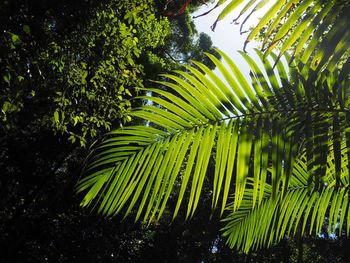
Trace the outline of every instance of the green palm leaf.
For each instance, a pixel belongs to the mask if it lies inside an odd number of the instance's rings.
[[[280,189],[288,190],[295,161],[305,145],[309,146],[307,157],[308,171],[325,169],[321,161],[330,158],[329,154],[317,156],[317,149],[324,147],[324,139],[332,138],[331,143],[325,147],[333,149],[335,183],[340,187],[339,164],[347,163],[348,159],[339,153],[339,141],[343,141],[347,127],[347,99],[341,94],[348,94],[348,85],[338,85],[338,75],[320,75],[316,80],[307,78],[298,72],[297,68],[289,70],[294,79],[289,79],[285,66],[279,60],[275,71],[268,62],[261,61],[263,67],[259,67],[246,53],[242,54],[251,68],[251,79],[246,79],[232,60],[221,51],[217,51],[225,60],[221,62],[208,54],[226,80],[221,80],[203,64],[194,61],[195,67],[187,66],[187,71],[177,75],[165,75],[170,80],[159,82],[164,87],[149,89],[152,94],[146,98],[154,103],[134,110],[131,115],[148,121],[145,126],[131,126],[111,132],[95,145],[87,161],[84,177],[78,182],[77,191],[85,194],[82,205],[98,207],[98,211],[106,216],[114,216],[122,211],[127,216],[133,209],[137,211],[136,219],[142,218],[150,222],[159,218],[162,214],[171,196],[177,196],[174,218],[186,199],[187,209],[187,217],[191,217],[195,211],[201,196],[203,184],[206,178],[212,183],[213,208],[220,206],[223,213],[230,195],[235,194],[233,209],[238,211],[245,203],[246,191],[253,191],[251,207],[258,207],[262,204],[265,191],[269,188],[274,199],[280,198]],[[213,157],[215,164],[214,174],[208,174],[209,159]],[[329,136],[324,137],[318,136],[324,129]],[[252,187],[249,183],[249,178],[256,178]],[[316,120],[325,126],[311,125]],[[257,50],[259,56],[263,60],[263,54]],[[305,119],[305,112],[311,117]],[[320,94],[321,89],[328,92]],[[308,179],[309,185],[314,179]]]
[[[265,51],[265,57],[269,55],[275,47],[279,47],[280,52],[276,61],[286,52],[292,48],[293,58],[301,59],[303,64],[309,63],[309,67],[314,70],[321,71],[328,67],[328,70],[335,68],[335,61],[339,61],[340,58],[347,58],[349,53],[350,41],[350,37],[348,29],[350,22],[350,1],[346,0],[332,0],[328,1],[318,0],[250,0],[242,7],[239,16],[233,21],[236,22],[240,16],[246,15],[241,27],[241,34],[243,25],[255,11],[265,6],[269,2],[273,4],[264,14],[257,25],[252,28],[245,42],[245,46],[262,32],[264,33],[263,48]],[[219,15],[212,27],[214,29],[217,23],[235,9],[240,7],[241,1],[231,0],[227,6]]]

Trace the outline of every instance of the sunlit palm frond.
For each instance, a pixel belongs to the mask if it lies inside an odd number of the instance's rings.
[[[346,0],[332,0],[328,1],[320,0],[258,0],[242,1],[231,0],[229,4],[225,7],[219,15],[212,28],[215,29],[216,24],[234,10],[240,8],[240,13],[238,17],[234,19],[235,23],[242,16],[246,16],[241,25],[241,33],[244,24],[252,15],[255,12],[268,4],[273,3],[272,5],[264,14],[257,25],[253,27],[248,36],[245,45],[256,37],[262,32],[264,33],[263,47],[266,57],[277,45],[279,49],[278,59],[287,51],[293,47],[293,58],[296,57],[301,60],[303,64],[309,64],[310,68],[319,72],[325,69],[332,70],[337,66],[336,62],[341,58],[345,59],[349,57],[350,43],[350,32],[348,29],[350,22],[350,1]],[[241,9],[241,4],[245,4]]]
[[[152,219],[156,215],[162,214],[175,182],[181,179],[181,187],[178,194],[178,202],[175,209],[176,216],[187,188],[191,189],[188,202],[187,216],[192,215],[197,205],[208,166],[209,159],[214,151],[217,164],[213,180],[213,207],[217,205],[221,197],[223,211],[228,196],[231,190],[231,177],[236,176],[236,196],[242,196],[249,171],[251,151],[256,137],[247,130],[260,130],[259,135],[267,144],[270,129],[264,130],[262,124],[276,128],[279,124],[277,119],[273,122],[261,119],[271,111],[271,116],[275,114],[269,98],[277,87],[277,79],[287,83],[287,79],[282,80],[271,71],[261,70],[249,56],[243,55],[254,68],[252,76],[255,80],[253,88],[230,58],[225,53],[219,52],[228,64],[227,68],[213,56],[208,54],[225,78],[226,83],[201,63],[195,62],[196,67],[187,66],[187,72],[179,72],[180,76],[166,75],[172,81],[158,82],[166,87],[168,91],[161,89],[148,89],[154,95],[146,98],[158,104],[141,107],[131,114],[149,121],[152,125],[141,127],[130,127],[110,133],[96,149],[89,160],[85,178],[79,182],[78,191],[88,190],[82,205],[89,205],[93,200],[98,202],[100,212],[107,215],[117,214],[126,204],[131,209],[135,204],[139,205],[138,216],[144,211],[144,217]],[[267,168],[267,153],[263,152],[263,168]],[[256,144],[255,148],[268,146]],[[237,207],[240,201],[237,197]],[[271,76],[266,78],[263,74]]]
[[[212,198],[213,208],[220,206],[223,213],[229,196],[235,192],[234,210],[239,209],[243,201],[249,177],[254,178],[252,203],[254,207],[262,202],[266,184],[271,183],[271,195],[277,198],[280,188],[288,189],[293,166],[300,150],[307,144],[312,155],[308,156],[309,170],[319,169],[322,158],[328,158],[327,154],[318,156],[318,147],[323,147],[322,127],[312,123],[317,120],[324,125],[336,154],[339,148],[337,142],[347,134],[348,106],[348,85],[337,85],[337,77],[332,75],[325,77],[321,76],[312,81],[299,74],[297,70],[292,74],[293,80],[288,77],[288,70],[281,61],[277,62],[276,70],[272,70],[273,59],[260,61],[263,66],[258,66],[254,60],[246,54],[242,54],[251,69],[250,79],[245,78],[239,69],[227,55],[218,50],[225,63],[208,54],[224,78],[223,80],[199,62],[194,62],[194,66],[187,66],[187,71],[178,71],[176,75],[163,75],[170,80],[159,82],[164,88],[147,89],[151,96],[140,97],[153,102],[132,111],[132,116],[147,120],[147,124],[143,126],[132,126],[114,131],[106,135],[93,149],[88,160],[84,177],[78,182],[77,191],[86,193],[81,205],[95,205],[99,212],[107,216],[114,216],[122,211],[127,215],[134,208],[137,212],[136,219],[142,217],[146,220],[151,221],[161,216],[171,195],[178,196],[174,211],[174,218],[186,199],[188,217],[192,216],[199,202],[204,181],[206,177],[212,182]],[[344,161],[343,155],[335,154],[335,174],[339,174],[339,163]],[[207,174],[210,158],[214,158],[215,166],[214,174]],[[175,184],[178,192],[173,193]],[[259,56],[263,57],[262,52],[257,52]],[[312,133],[308,133],[310,124]]]

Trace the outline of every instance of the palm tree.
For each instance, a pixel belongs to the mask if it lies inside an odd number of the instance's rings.
[[[307,227],[316,234],[327,218],[329,230],[341,234],[344,222],[349,235],[350,215],[348,197],[349,188],[350,134],[349,83],[349,34],[342,25],[349,22],[345,15],[349,5],[348,1],[339,1],[328,4],[318,1],[300,1],[278,1],[250,34],[248,41],[262,29],[266,30],[266,43],[270,43],[265,53],[255,50],[261,59],[258,64],[248,54],[241,52],[251,70],[249,79],[245,78],[233,61],[224,53],[218,50],[223,62],[211,54],[207,54],[225,79],[220,78],[204,65],[194,61],[192,66],[186,66],[186,70],[162,76],[168,80],[158,82],[162,87],[146,89],[148,95],[139,98],[153,102],[134,110],[129,114],[134,118],[145,119],[145,125],[131,126],[112,131],[94,145],[88,158],[84,177],[78,182],[77,191],[86,193],[81,206],[93,205],[102,214],[110,217],[122,212],[126,215],[136,208],[136,218],[151,222],[160,218],[171,196],[177,196],[174,212],[174,218],[186,199],[187,219],[193,215],[200,200],[204,180],[212,181],[212,209],[219,207],[225,223],[224,232],[230,245],[239,247],[245,251],[277,242],[287,234],[305,233]],[[279,54],[275,54],[272,49],[283,37],[287,37]],[[284,25],[278,25],[286,13],[290,14]],[[214,173],[209,173],[210,159],[215,165]],[[294,49],[291,58],[285,51],[292,45]],[[280,59],[284,53],[289,64],[288,68]],[[268,24],[273,13],[278,17]],[[328,29],[323,33],[319,32],[322,25]],[[257,225],[264,217],[264,225]],[[328,23],[329,15],[335,18]],[[340,10],[335,15],[335,6]],[[294,22],[286,27],[287,21]],[[247,4],[253,5],[256,1],[251,1]],[[329,44],[329,50],[324,49]]]

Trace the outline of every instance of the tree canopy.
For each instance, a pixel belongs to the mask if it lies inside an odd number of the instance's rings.
[[[0,211],[1,246],[5,252],[0,255],[0,262],[45,262],[45,258],[61,261],[100,260],[130,262],[137,258],[141,261],[141,253],[155,244],[164,244],[163,251],[169,250],[164,243],[167,236],[186,231],[184,226],[171,230],[166,226],[147,230],[142,224],[125,226],[98,218],[86,211],[79,208],[79,199],[74,193],[74,186],[80,175],[79,167],[83,166],[86,149],[94,140],[109,130],[129,122],[128,112],[130,108],[139,106],[140,102],[133,99],[136,94],[145,94],[141,88],[158,74],[183,67],[175,62],[165,53],[171,54],[170,46],[166,47],[172,35],[186,28],[178,29],[177,19],[185,19],[181,17],[165,17],[161,14],[164,7],[163,1],[64,1],[4,1],[0,3],[0,50],[0,64],[1,70],[0,83],[0,166],[1,170],[0,183],[1,192]],[[198,35],[193,27],[193,32],[188,38],[193,42],[187,52],[198,51]],[[178,244],[178,250],[187,251],[190,237],[200,241],[192,232]],[[104,240],[100,237],[107,233],[116,233]],[[202,251],[210,245],[210,238],[203,246]],[[98,247],[105,249],[95,253]],[[155,236],[156,229],[162,234]],[[184,49],[176,49],[181,53]]]
[[[235,9],[241,8],[239,18],[233,18],[246,30],[245,21],[266,4],[273,3],[256,26],[248,30],[247,46],[253,38],[262,42],[262,50],[255,50],[258,60],[244,52],[240,52],[250,69],[250,76],[243,75],[238,64],[222,51],[215,49],[208,35],[196,31],[190,11],[214,1],[162,0],[123,1],[67,0],[42,2],[13,0],[0,2],[0,86],[0,167],[2,172],[0,179],[0,244],[4,251],[0,256],[2,262],[88,261],[125,262],[349,262],[349,149],[350,145],[349,118],[349,1],[297,0],[218,1],[213,7],[227,4],[214,23],[213,29]],[[78,207],[80,201],[88,210]]]

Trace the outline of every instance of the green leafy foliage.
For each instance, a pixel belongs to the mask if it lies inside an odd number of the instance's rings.
[[[95,137],[100,130],[110,130],[112,123],[117,119],[124,123],[131,119],[128,113],[131,105],[129,100],[143,85],[143,65],[137,61],[141,53],[163,44],[164,38],[169,32],[169,24],[165,19],[159,20],[155,17],[150,0],[131,4],[123,2],[96,11],[88,25],[78,31],[72,33],[72,37],[68,41],[50,42],[50,48],[41,54],[42,61],[50,60],[51,69],[48,74],[55,76],[53,85],[62,84],[63,89],[56,89],[56,95],[53,100],[61,117],[58,121],[54,122],[55,129],[70,135],[69,139],[73,142],[77,139],[82,143],[86,143],[84,138]],[[67,47],[74,46],[78,52],[73,54],[67,53]],[[123,19],[120,19],[120,14],[124,13]]]
[[[24,103],[36,105],[49,93],[48,104],[48,111],[41,120],[42,125],[50,127],[57,132],[67,135],[72,142],[78,141],[84,147],[87,140],[96,137],[100,132],[110,130],[112,126],[125,123],[132,120],[128,113],[131,106],[130,100],[142,88],[145,77],[144,68],[144,62],[153,60],[141,59],[141,54],[145,53],[155,61],[154,56],[159,57],[154,52],[157,47],[164,45],[164,39],[170,32],[170,25],[166,18],[156,18],[153,2],[146,0],[130,3],[126,1],[110,2],[109,4],[93,9],[84,23],[78,24],[75,29],[65,34],[65,38],[60,36],[59,22],[55,19],[47,20],[44,25],[45,35],[47,43],[34,53],[30,54],[27,49],[34,48],[37,43],[33,42],[29,25],[24,25],[21,35],[10,33],[3,36],[8,54],[3,65],[5,69],[2,80],[6,83],[6,88],[2,93],[2,119],[9,125],[8,119],[23,110]],[[12,66],[13,62],[23,60],[24,55],[30,57],[23,70],[27,70],[23,74]],[[27,89],[32,81],[37,86]]]

